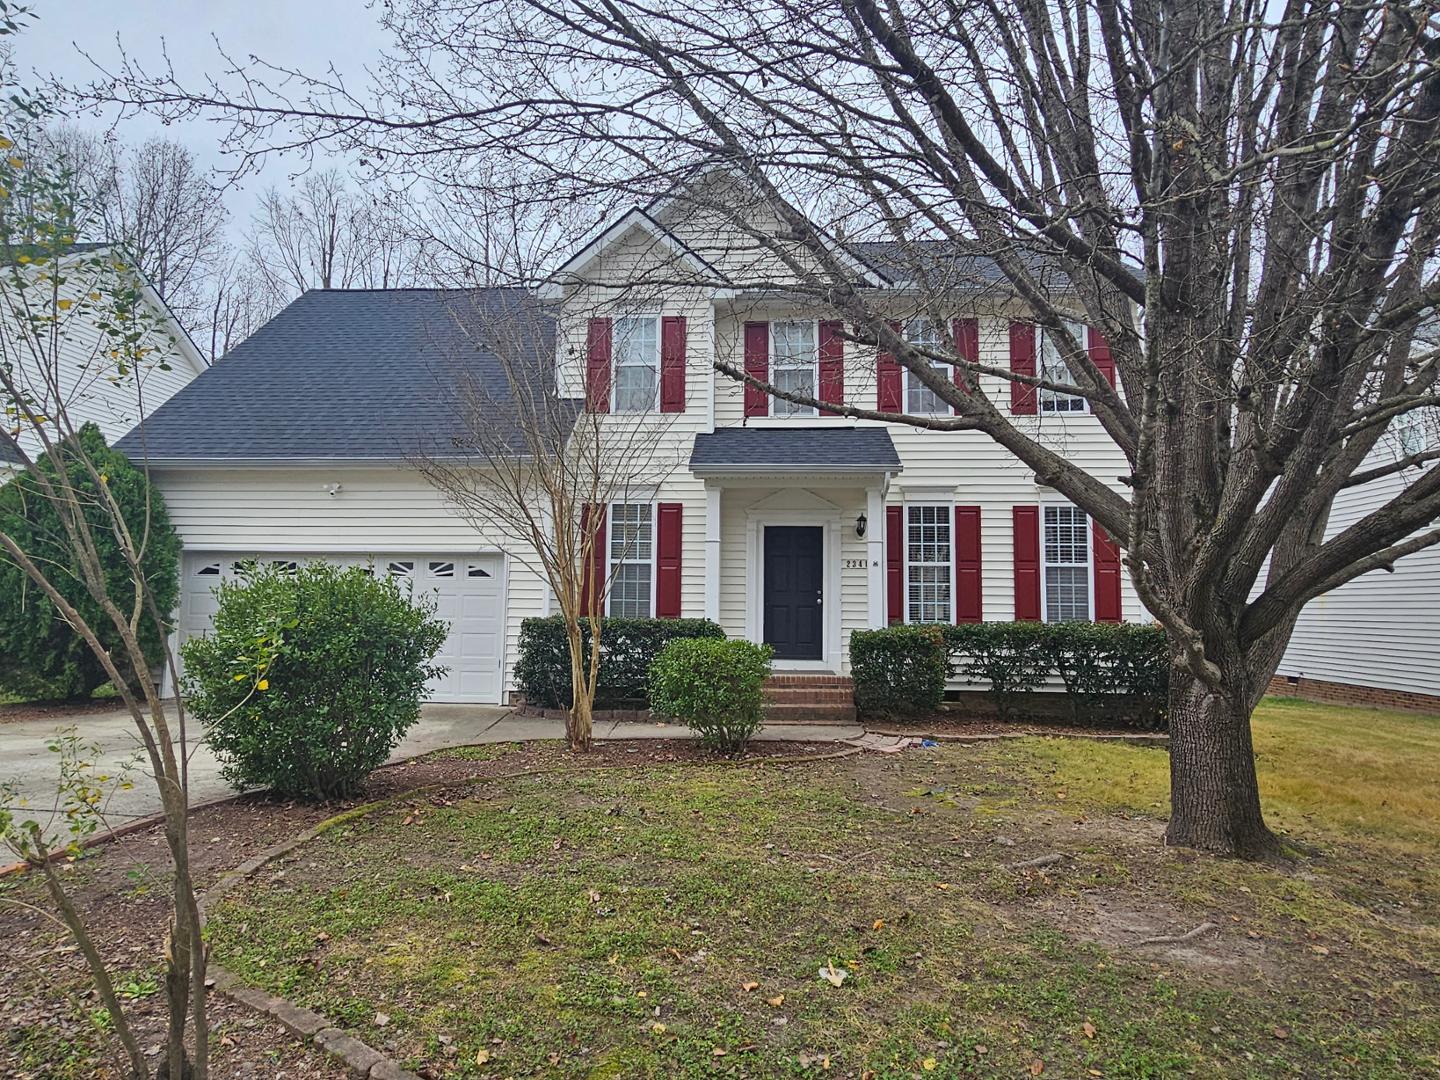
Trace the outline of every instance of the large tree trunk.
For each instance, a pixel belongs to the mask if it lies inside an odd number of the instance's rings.
[[[1261,810],[1250,725],[1252,696],[1238,683],[1227,693],[1214,692],[1178,665],[1173,671],[1169,699],[1171,746],[1171,820],[1166,832],[1166,843],[1246,858],[1272,858],[1280,854],[1280,843],[1265,823]]]

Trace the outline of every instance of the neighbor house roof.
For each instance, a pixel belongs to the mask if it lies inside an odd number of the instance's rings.
[[[902,470],[900,460],[888,430],[883,427],[849,427],[833,426],[730,427],[696,435],[689,468],[696,474],[749,472],[762,473],[871,472],[896,474]]]
[[[155,411],[116,445],[125,453],[157,463],[254,463],[403,460],[416,454],[456,454],[455,443],[475,429],[475,409],[495,414],[487,429],[523,447],[513,386],[533,387],[548,399],[553,377],[555,330],[552,314],[523,289],[314,290],[305,293]],[[560,413],[574,406],[558,403]]]
[[[12,437],[7,433],[0,430],[0,465],[17,464],[23,463],[23,457],[19,448]]]

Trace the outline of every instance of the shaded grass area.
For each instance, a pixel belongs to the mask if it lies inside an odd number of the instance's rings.
[[[1388,1076],[1429,1074],[1440,1067],[1436,879],[1413,856],[1440,846],[1407,809],[1388,820],[1383,774],[1426,735],[1400,718],[1367,749],[1356,748],[1374,730],[1279,701],[1258,722],[1278,822],[1345,852],[1284,867],[1247,866],[1163,849],[1153,793],[1164,790],[1163,751],[1045,739],[793,765],[651,766],[500,781],[346,821],[233,897],[210,923],[217,959],[247,978],[319,1010],[430,1075],[619,1077],[840,1075],[857,1077],[962,1076]],[[1306,795],[1302,774],[1353,756],[1374,783],[1330,813],[1322,789]],[[1221,930],[1175,947],[1136,945],[1148,935],[1181,933],[1206,919]],[[1049,870],[1012,869],[1009,864],[1052,851],[1066,858]],[[829,964],[848,973],[838,988],[817,974]],[[1310,749],[1285,755],[1296,738]]]

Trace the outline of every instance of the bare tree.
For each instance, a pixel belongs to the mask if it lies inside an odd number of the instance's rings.
[[[75,939],[133,1076],[205,1077],[209,1063],[205,981],[206,953],[188,852],[187,737],[184,706],[161,698],[161,673],[153,670],[142,639],[145,627],[164,643],[170,613],[157,605],[155,583],[147,578],[145,554],[153,540],[151,503],[140,516],[125,511],[79,429],[75,367],[135,395],[137,415],[144,415],[145,373],[170,364],[175,346],[144,282],[115,250],[75,248],[87,218],[66,165],[18,156],[9,138],[0,139],[0,199],[8,202],[0,218],[0,315],[7,330],[0,338],[0,402],[15,468],[7,482],[28,485],[59,521],[60,539],[46,538],[47,552],[60,545],[67,557],[61,560],[27,548],[24,533],[0,528],[0,557],[15,565],[98,659],[133,722],[160,797],[171,872],[172,908],[163,946],[168,1024],[164,1057],[153,1071],[112,982],[105,959],[52,863],[53,841],[38,822],[23,820],[12,805],[0,806],[0,838],[44,876],[60,920]],[[79,815],[93,811],[87,780],[71,770],[63,801]],[[100,614],[92,621],[66,598],[73,578],[81,583]],[[102,550],[117,550],[125,571],[119,575]],[[163,669],[175,678],[174,658],[166,647]]]
[[[306,174],[293,193],[283,193],[273,187],[264,193],[248,234],[248,255],[274,297],[282,304],[308,288],[390,288],[415,284],[416,246],[405,229],[404,219],[394,198],[380,188],[380,194],[355,193],[344,175],[335,169]]]
[[[394,170],[431,169],[444,158],[523,162],[527,199],[540,172],[557,207],[586,190],[618,204],[663,190],[690,168],[718,165],[742,178],[757,200],[730,224],[786,269],[781,286],[844,319],[855,339],[881,347],[955,411],[935,419],[846,405],[848,416],[985,433],[1094,518],[1121,544],[1136,591],[1168,632],[1173,648],[1170,842],[1253,857],[1279,850],[1261,812],[1249,722],[1307,601],[1440,541],[1440,469],[1419,470],[1437,451],[1408,456],[1383,469],[1360,468],[1389,423],[1436,402],[1440,355],[1411,341],[1440,296],[1435,249],[1440,228],[1440,26],[1431,3],[1372,4],[1351,0],[1263,6],[1234,0],[957,0],[937,5],[848,0],[833,4],[604,1],[561,10],[539,0],[482,0],[461,10],[427,0],[406,0],[386,10],[397,43],[381,72],[384,95],[366,99],[335,78],[279,85],[275,70],[252,64],[242,85],[193,89],[127,62],[90,91],[91,98],[174,116],[229,117],[232,147],[252,154],[294,141],[380,157]],[[897,301],[908,310],[955,315],[972,252],[999,268],[998,284],[1058,346],[1058,366],[1036,373],[977,363],[953,339],[917,346],[890,328]],[[1058,452],[990,393],[995,379],[1029,392],[1078,396],[1125,457],[1124,494]],[[1351,525],[1327,530],[1338,492],[1415,468],[1412,483]],[[888,246],[884,289],[819,220]],[[1104,334],[1118,378],[1114,387],[1071,328],[1078,322]]]
[[[504,546],[510,556],[545,582],[565,626],[571,669],[572,697],[566,736],[572,750],[589,751],[606,603],[615,570],[640,545],[653,545],[658,540],[604,517],[610,505],[652,501],[654,492],[682,459],[680,441],[668,439],[671,417],[655,413],[610,413],[560,395],[556,380],[556,348],[552,315],[525,290],[463,292],[450,308],[457,336],[436,341],[437,352],[449,362],[436,371],[437,422],[447,436],[415,451],[414,466],[480,534]],[[500,377],[482,381],[462,349],[495,358]]]

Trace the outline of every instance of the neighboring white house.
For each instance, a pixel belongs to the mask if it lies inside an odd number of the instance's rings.
[[[1400,560],[1392,572],[1375,570],[1315,599],[1302,612],[1278,672],[1275,688],[1322,700],[1440,710],[1440,547],[1433,547]],[[1440,447],[1440,416],[1432,410],[1419,410],[1395,421],[1365,463],[1367,470]],[[1327,534],[1335,534],[1388,502],[1429,468],[1437,467],[1433,462],[1344,491],[1336,498]]]
[[[664,203],[626,214],[578,252],[556,277],[545,311],[517,290],[309,291],[155,413],[120,445],[148,458],[185,546],[180,633],[203,633],[213,613],[212,588],[244,559],[363,561],[435,594],[454,629],[441,660],[452,670],[431,692],[434,700],[500,703],[509,691],[521,619],[548,613],[547,588],[499,538],[477,534],[405,461],[418,442],[445,425],[434,390],[453,362],[504,395],[494,355],[455,328],[467,319],[509,321],[512,333],[554,364],[555,393],[568,400],[599,391],[608,423],[625,423],[631,410],[669,414],[665,448],[677,464],[667,479],[627,503],[606,508],[607,551],[618,560],[607,604],[614,614],[709,617],[733,636],[772,643],[781,669],[845,672],[851,631],[893,622],[1145,617],[1112,545],[1087,518],[998,445],[979,433],[925,431],[818,415],[754,393],[712,369],[716,356],[821,396],[923,412],[936,402],[892,360],[843,340],[833,324],[780,288],[758,295],[749,283],[782,280],[783,271],[725,222]],[[1050,352],[986,260],[970,257],[966,277],[989,286],[956,290],[953,328],[966,351],[986,363],[1034,371]],[[1118,488],[1126,461],[1079,399],[1013,391],[1008,379],[994,378],[987,390],[1011,406],[1023,428]],[[835,245],[864,287],[893,294],[894,313],[912,335],[938,332],[917,319],[884,244]],[[1097,338],[1091,350],[1103,366],[1109,352]]]
[[[142,301],[151,308],[162,336],[174,339],[163,363],[143,364],[131,375],[117,379],[105,339],[92,318],[76,317],[67,322],[53,363],[42,363],[26,349],[18,347],[5,350],[15,365],[15,379],[36,415],[56,416],[62,404],[74,428],[94,421],[111,445],[208,367],[206,361],[160,297],[147,285],[142,286]],[[0,479],[19,459],[16,446],[33,458],[42,451],[40,439],[26,423],[7,416],[0,417]],[[85,259],[88,265],[109,252],[107,245],[78,245],[69,260]],[[58,294],[62,303],[78,301],[74,279],[93,280],[89,271],[70,275],[72,279]],[[24,315],[0,304],[0,333],[7,323]]]

